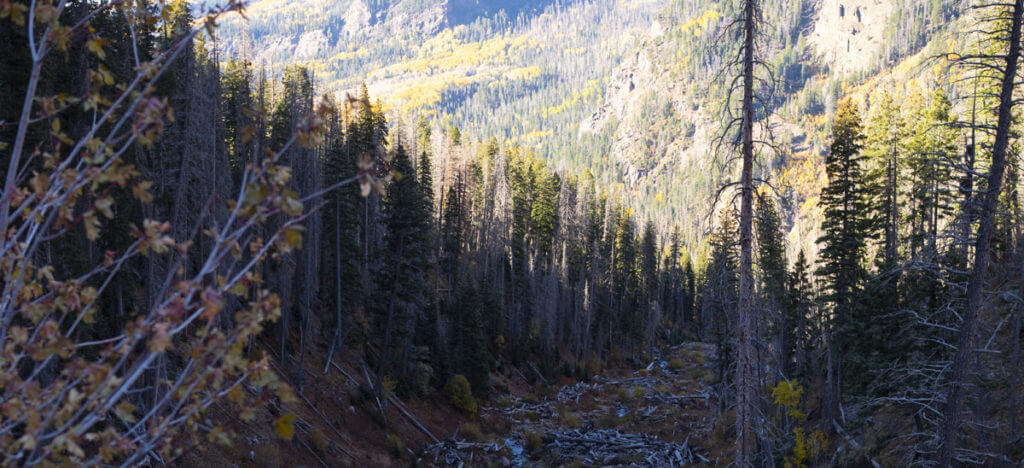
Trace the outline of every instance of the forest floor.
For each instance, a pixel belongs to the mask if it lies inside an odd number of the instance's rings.
[[[729,425],[720,421],[712,394],[714,347],[701,343],[688,343],[663,348],[649,364],[637,370],[620,366],[605,369],[585,382],[564,378],[537,378],[531,385],[520,370],[508,368],[494,375],[495,387],[503,390],[480,402],[480,411],[474,418],[457,412],[442,394],[425,399],[379,401],[365,390],[370,371],[341,355],[328,367],[321,356],[310,356],[301,363],[292,362],[283,370],[296,388],[297,402],[271,404],[267,410],[260,411],[254,421],[245,423],[232,417],[229,408],[215,408],[209,416],[239,436],[230,447],[207,443],[179,460],[185,466],[293,467],[336,466],[648,466],[712,465],[728,457],[716,447],[727,447]],[[275,422],[284,414],[295,414],[294,437],[288,441],[275,436]]]
[[[421,459],[428,464],[486,466],[676,466],[694,464],[710,465],[718,456],[707,448],[715,445],[714,438],[724,436],[721,425],[716,427],[709,382],[713,380],[714,348],[703,343],[686,343],[664,349],[649,365],[640,369],[613,368],[585,382],[545,385],[554,392],[546,398],[538,398],[532,393],[509,393],[495,399],[481,409],[479,426],[464,424],[461,428],[465,432],[428,448]]]

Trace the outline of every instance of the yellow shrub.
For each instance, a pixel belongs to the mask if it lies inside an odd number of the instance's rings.
[[[480,442],[484,440],[484,435],[479,425],[472,423],[466,422],[468,423],[463,423],[460,427],[459,433],[466,439],[471,441]]]
[[[313,428],[310,432],[310,444],[317,453],[324,455],[326,452],[329,442],[325,434],[318,428]]]
[[[532,432],[528,432],[525,436],[525,449],[531,454],[539,452],[543,447],[543,442],[539,434]]]
[[[816,430],[808,436],[802,426],[793,429],[794,441],[793,456],[785,458],[784,463],[786,468],[805,468],[809,467],[809,461],[817,456],[823,447],[825,442],[824,434],[820,430]]]
[[[795,419],[803,421],[807,417],[799,408],[803,393],[803,388],[794,380],[785,380],[779,382],[772,390],[772,396],[775,404],[785,407],[788,414]]]
[[[403,442],[400,436],[392,432],[387,438],[386,442],[388,447],[396,458],[401,458],[403,454],[403,450],[404,446]]]
[[[465,376],[461,375],[455,375],[449,380],[444,389],[454,407],[467,414],[472,416],[476,415],[478,409],[478,405],[472,394],[471,388],[469,383]]]

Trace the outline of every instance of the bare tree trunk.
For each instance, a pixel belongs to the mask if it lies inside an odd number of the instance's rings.
[[[1020,300],[1013,306],[1012,346],[1010,359],[1011,367],[1009,413],[1010,418],[1009,425],[1009,433],[1005,437],[1002,451],[1003,455],[1002,466],[1010,466],[1010,452],[1018,434],[1017,421],[1017,415],[1019,404],[1019,397],[1021,382],[1021,366],[1024,361],[1022,359],[1020,337],[1022,329],[1022,316],[1024,316],[1024,301]],[[1024,297],[1024,235],[1018,223],[1017,239],[1018,285],[1018,297]]]
[[[340,246],[341,236],[341,211],[340,204],[336,203],[335,208],[336,213],[335,220],[335,290],[335,330],[328,354],[324,372],[326,374],[333,357],[336,347],[341,345],[342,327],[342,315],[341,311],[342,303],[341,290],[342,292],[341,279],[341,250]]]
[[[955,356],[952,365],[952,374],[946,397],[938,449],[936,457],[938,467],[947,467],[952,465],[961,415],[965,382],[967,378],[968,365],[971,361],[978,315],[988,266],[991,247],[991,235],[1006,164],[1006,156],[1012,120],[1013,94],[1021,46],[1021,23],[1024,16],[1024,0],[1014,0],[1010,28],[1009,47],[1002,79],[997,125],[990,172],[983,205],[981,209],[978,235],[976,240],[975,259],[967,290],[967,301]]]
[[[754,415],[755,379],[753,374],[755,333],[753,315],[752,231],[753,167],[753,100],[754,46],[756,5],[754,0],[746,0],[743,24],[744,30],[743,85],[742,112],[742,165],[740,225],[740,266],[737,338],[737,450],[736,467],[753,466],[754,438]]]

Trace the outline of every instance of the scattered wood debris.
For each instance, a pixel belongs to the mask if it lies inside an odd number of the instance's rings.
[[[709,462],[699,452],[697,448],[689,446],[688,441],[681,443],[665,442],[646,434],[622,433],[616,430],[607,429],[587,431],[575,430],[549,434],[545,438],[545,449],[551,453],[556,463],[580,462],[585,466],[641,465],[646,466],[681,466]]]

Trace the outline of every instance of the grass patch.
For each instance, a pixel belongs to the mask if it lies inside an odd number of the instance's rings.
[[[310,445],[319,455],[325,455],[329,444],[329,442],[323,431],[316,427],[314,427],[310,432]]]
[[[560,424],[565,427],[572,428],[576,428],[580,427],[581,423],[579,416],[576,413],[572,412],[565,408],[560,408],[558,414],[558,419]]]
[[[388,435],[386,441],[387,447],[395,458],[401,458],[403,454],[404,443],[402,439],[397,433],[392,433]]]
[[[625,426],[634,421],[634,415],[628,414],[620,418],[613,412],[605,413],[598,417],[595,423],[596,426],[603,429],[617,429]]]
[[[524,446],[528,453],[532,455],[538,455],[543,448],[543,441],[541,437],[538,433],[534,432],[527,432],[524,436]]]
[[[515,403],[514,397],[508,396],[503,396],[493,404],[498,408],[507,408],[512,407]]]
[[[476,442],[481,442],[485,440],[483,432],[478,424],[468,422],[462,424],[458,433],[468,440]]]

